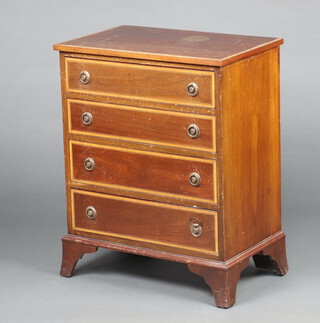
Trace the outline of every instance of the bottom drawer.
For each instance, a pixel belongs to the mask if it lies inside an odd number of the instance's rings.
[[[72,233],[78,234],[87,233],[86,236],[93,236],[98,235],[98,238],[107,240],[116,241],[112,238],[119,238],[124,239],[126,243],[134,245],[145,245],[149,243],[160,246],[166,246],[208,253],[213,255],[217,254],[217,213],[213,211],[202,210],[135,199],[83,191],[75,190],[71,190],[72,208]]]

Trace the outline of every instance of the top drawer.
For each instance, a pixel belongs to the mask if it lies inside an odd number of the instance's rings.
[[[170,103],[197,106],[210,107],[214,107],[214,73],[209,71],[204,71],[184,69],[150,66],[134,64],[110,62],[71,58],[66,58],[67,91],[73,92],[104,95]]]

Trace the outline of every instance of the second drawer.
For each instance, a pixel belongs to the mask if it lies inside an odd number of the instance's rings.
[[[74,100],[68,100],[68,107],[69,131],[75,133],[86,133],[92,135],[104,136],[109,138],[122,139],[139,142],[153,143],[178,147],[215,152],[215,117],[157,110],[155,109],[139,108]]]
[[[136,150],[110,146],[105,146],[80,142],[70,141],[71,163],[71,180],[93,184],[105,185],[111,187],[116,187],[132,189],[143,192],[158,194],[164,196],[172,196],[187,199],[205,201],[216,203],[217,199],[216,166],[216,160],[203,159]]]

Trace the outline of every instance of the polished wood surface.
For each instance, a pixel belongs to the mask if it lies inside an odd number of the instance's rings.
[[[111,194],[116,196],[120,196],[134,198],[149,201],[155,201],[172,205],[194,207],[201,209],[205,209],[209,210],[220,211],[220,207],[219,204],[212,204],[212,201],[191,199],[187,196],[176,195],[167,195],[157,192],[143,190],[145,191],[138,190],[134,188],[128,187],[120,187],[102,185],[98,183],[89,183],[77,181],[70,181],[70,187],[76,189],[106,194]]]
[[[222,68],[221,73],[221,92],[222,102],[220,108],[223,112],[221,117],[222,123],[221,149],[224,157],[222,166],[223,178],[224,204],[223,208],[225,237],[225,261],[268,237],[281,229],[280,216],[280,127],[279,104],[279,49],[273,49],[264,53]]]
[[[61,266],[60,275],[64,277],[70,277],[74,275],[74,273],[75,267],[78,261],[82,258],[85,253],[93,253],[97,251],[98,247],[94,246],[86,245],[77,243],[76,241],[68,240],[64,240],[62,241],[63,247],[63,251],[62,262]]]
[[[68,234],[63,237],[61,241],[69,241],[76,242],[82,245],[99,247],[117,251],[124,252],[166,260],[188,264],[192,264],[209,268],[213,268],[223,270],[225,271],[230,269],[238,263],[242,262],[249,258],[261,253],[265,249],[274,244],[276,246],[278,242],[285,239],[285,235],[282,231],[268,238],[251,248],[227,261],[223,262],[218,260],[216,256],[211,259],[208,257],[201,257],[188,255],[178,252],[178,253],[160,249],[159,250],[151,247],[147,247],[143,245],[138,246],[134,246],[127,244],[123,241],[117,242],[99,239],[98,237],[86,237],[74,234]],[[283,252],[285,255],[285,248]]]
[[[248,266],[250,257],[263,257],[269,255],[274,265],[273,267],[263,268],[274,271],[274,268],[278,269],[277,273],[283,276],[287,271],[287,264],[282,260],[286,260],[285,249],[285,236],[281,231],[228,261],[224,262],[213,260],[208,258],[200,258],[195,256],[191,256],[160,250],[150,249],[143,246],[135,246],[89,238],[68,234],[62,238],[63,248],[63,256],[61,270],[61,275],[67,277],[74,275],[74,269],[78,260],[86,252],[94,252],[98,247],[145,256],[183,263],[187,264],[190,271],[202,277],[211,289],[217,306],[223,308],[228,308],[235,303],[237,284],[242,271]]]
[[[140,108],[119,105],[101,104],[88,101],[68,100],[69,128],[69,132],[95,135],[101,137],[103,135],[108,138],[118,139],[167,146],[172,146],[197,150],[215,151],[215,117],[205,116],[201,116],[194,114],[189,114],[152,109]],[[200,133],[199,137],[194,139],[188,135],[188,127],[193,124],[197,125],[200,129]],[[91,125],[86,125],[82,120],[82,115],[87,112],[93,116],[93,121]]]
[[[219,157],[216,153],[203,150],[198,150],[188,146],[178,147],[173,145],[167,146],[161,145],[154,142],[133,141],[125,140],[126,139],[121,140],[118,138],[110,138],[103,135],[100,136],[95,134],[87,133],[74,132],[70,131],[72,132],[68,132],[68,137],[70,141],[91,142],[97,144],[124,148],[145,151],[150,151],[175,155],[187,156],[194,157],[198,157],[206,159],[215,159]]]
[[[85,59],[104,61],[111,62],[127,63],[132,64],[139,64],[147,66],[155,66],[172,68],[187,69],[205,71],[209,71],[214,72],[217,68],[213,66],[202,65],[188,64],[176,61],[172,62],[168,61],[160,61],[144,59],[130,58],[115,56],[95,55],[78,53],[72,52],[66,52],[65,57]]]
[[[106,239],[110,239],[110,237],[118,237],[129,240],[129,242],[138,245],[142,242],[149,242],[183,248],[190,250],[203,251],[214,254],[218,253],[216,242],[217,238],[217,216],[216,212],[199,210],[185,207],[170,206],[160,203],[141,201],[134,199],[94,193],[72,190],[73,216],[73,230],[100,234]],[[198,237],[193,236],[190,230],[191,223],[199,223],[202,228],[202,235]],[[97,214],[96,219],[89,219],[86,215],[86,208],[91,205],[96,210]]]
[[[116,147],[111,147],[79,142],[71,142],[71,175],[73,181],[79,181],[93,184],[98,183],[112,186],[133,187],[137,190],[144,191],[154,191],[154,193],[170,196],[188,197],[195,200],[206,200],[214,203],[216,200],[216,184],[215,161],[188,157],[133,150]],[[189,179],[189,175],[195,172],[201,176],[201,185],[196,187],[190,184]],[[86,158],[92,158],[95,163],[95,168],[91,171],[86,170],[84,166],[84,162]]]
[[[267,246],[260,252],[254,255],[253,258],[256,267],[259,268],[275,272],[280,276],[285,275],[288,271],[288,266],[286,254],[285,236],[280,239],[272,244]]]
[[[145,108],[151,108],[164,110],[169,111],[185,112],[188,113],[204,115],[215,115],[215,108],[211,107],[198,106],[194,106],[183,104],[174,103],[174,104],[163,101],[149,101],[145,99],[130,97],[132,98],[122,97],[109,96],[105,93],[99,94],[93,94],[85,92],[81,93],[75,92],[68,92],[67,94],[68,98],[72,99],[88,101],[93,101],[99,103],[104,103],[115,104]]]
[[[189,270],[194,273],[201,276],[209,287],[210,287],[214,297],[216,306],[220,308],[228,308],[234,305],[236,298],[236,287],[242,271],[249,265],[249,258],[247,258],[242,261],[237,263],[231,268],[227,270],[221,270],[213,268],[208,268],[192,264],[188,265]]]
[[[286,257],[284,234],[281,230],[280,197],[279,47],[283,39],[166,30],[150,28],[125,26],[54,46],[61,51],[60,58],[68,217],[68,235],[63,238],[62,276],[71,276],[77,261],[85,252],[93,252],[99,247],[186,263],[191,271],[203,277],[212,290],[217,306],[227,308],[234,304],[238,278],[252,256],[257,267],[284,275],[288,269]],[[192,236],[190,229],[190,218],[195,218],[202,223],[205,232],[198,238]],[[199,125],[202,134],[196,139],[190,138],[186,132],[190,123]],[[189,82],[197,82],[200,90],[198,96],[191,97],[185,88]],[[201,174],[201,186],[195,187],[189,183],[189,175],[192,171]],[[95,220],[88,219],[84,211],[89,204],[97,209],[98,215]],[[83,112],[91,112],[94,122],[87,127],[81,120]],[[90,73],[90,80],[87,85],[80,82],[79,75],[84,69]],[[94,171],[85,170],[84,163],[86,158],[95,159]]]
[[[60,52],[59,58],[60,60],[60,76],[61,88],[62,110],[63,133],[64,149],[65,175],[66,187],[66,195],[67,221],[68,231],[69,233],[72,227],[71,218],[72,211],[71,206],[71,183],[70,185],[71,179],[70,156],[70,152],[68,122],[68,107],[67,102],[66,81],[65,58],[64,53]]]
[[[110,96],[133,98],[156,101],[208,107],[213,107],[214,101],[214,73],[206,71],[180,69],[141,65],[137,64],[119,63],[84,59],[66,58],[67,87],[67,91],[80,93],[103,94]],[[195,96],[190,96],[187,91],[187,87],[190,82],[195,82],[199,88],[199,93]],[[90,81],[86,84],[81,83],[79,78],[82,71],[87,71],[90,75]]]
[[[177,30],[132,26],[119,26],[119,27],[54,45],[54,49],[61,51],[122,57],[130,57],[142,59],[147,59],[159,61],[180,62],[190,64],[221,66],[246,58],[282,44],[283,40],[279,38],[249,36],[226,34]]]

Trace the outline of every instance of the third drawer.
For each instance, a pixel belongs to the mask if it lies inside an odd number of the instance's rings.
[[[173,155],[111,146],[93,144],[84,142],[70,141],[71,179],[73,181],[96,185],[102,185],[115,188],[129,189],[143,193],[172,197],[213,203],[217,203],[217,187],[216,160]]]

